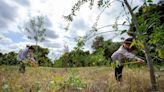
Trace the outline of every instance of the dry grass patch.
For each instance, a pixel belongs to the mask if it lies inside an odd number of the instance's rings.
[[[96,67],[66,68],[57,68],[39,67],[35,68],[27,67],[27,70],[24,75],[18,72],[18,67],[16,66],[0,66],[0,92],[31,92],[82,92],[149,92],[151,91],[150,86],[150,82],[148,69],[146,68],[140,68],[132,69],[125,67],[123,73],[123,82],[122,86],[119,86],[116,82],[114,78],[114,71],[112,68],[106,67]],[[161,76],[157,78],[158,84],[159,92],[162,92],[164,88],[164,72],[158,72]]]

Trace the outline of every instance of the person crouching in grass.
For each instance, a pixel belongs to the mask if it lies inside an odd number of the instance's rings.
[[[26,68],[26,64],[30,64],[32,67],[36,67],[36,62],[33,56],[34,50],[35,49],[31,46],[26,46],[26,48],[25,49],[20,51],[18,54],[18,59],[20,62],[19,72],[24,73],[25,73]]]

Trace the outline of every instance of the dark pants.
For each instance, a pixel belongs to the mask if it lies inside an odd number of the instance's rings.
[[[25,73],[25,63],[21,62],[20,63],[19,72],[21,73]]]
[[[115,79],[120,82],[121,80],[122,82],[122,77],[123,65],[121,66],[119,66],[115,68]]]

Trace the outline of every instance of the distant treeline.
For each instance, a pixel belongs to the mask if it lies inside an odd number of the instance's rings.
[[[60,58],[52,62],[47,56],[47,55],[49,52],[48,48],[43,48],[39,46],[32,46],[38,51],[35,51],[34,56],[37,61],[39,66],[54,67],[80,67],[95,66],[99,66],[110,65],[111,61],[111,56],[114,52],[115,51],[121,46],[121,43],[119,42],[113,42],[110,40],[106,40],[106,42],[102,36],[98,36],[98,38],[97,36],[93,42],[92,47],[93,51],[94,50],[91,54],[89,51],[83,51],[83,49],[81,48],[76,47],[70,52],[66,52],[62,54]],[[19,63],[19,61],[17,59],[17,54],[19,54],[14,52],[10,52],[5,54],[0,53],[0,65],[18,65]],[[134,53],[139,56],[141,56],[145,60],[143,52],[138,49],[135,47],[133,47],[134,51],[132,52]],[[156,59],[152,57],[154,61],[154,62],[158,63],[162,62],[158,59]],[[156,52],[151,52],[154,53]]]

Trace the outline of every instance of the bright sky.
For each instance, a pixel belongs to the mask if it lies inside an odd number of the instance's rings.
[[[86,4],[82,6],[80,11],[77,12],[77,16],[75,17],[73,22],[71,23],[70,28],[68,31],[64,30],[68,22],[67,22],[63,19],[63,15],[68,15],[71,11],[72,6],[78,1],[76,0],[0,0],[0,51],[4,53],[10,51],[14,51],[18,52],[19,50],[24,48],[27,44],[31,45],[35,44],[34,41],[28,40],[26,32],[25,33],[23,29],[20,29],[23,27],[24,23],[28,21],[30,17],[37,16],[41,16],[39,15],[45,16],[46,24],[48,30],[46,33],[46,40],[43,42],[39,43],[40,46],[45,47],[50,49],[49,57],[53,59],[56,57],[60,56],[61,54],[64,50],[64,46],[68,46],[70,51],[76,44],[75,38],[76,39],[80,36],[84,36],[89,33],[89,31],[94,23],[98,14],[100,14],[100,13],[102,9],[98,9],[97,7],[93,7],[92,11],[89,8],[89,4]],[[107,9],[105,11],[100,18],[99,22],[98,23],[98,27],[102,27],[102,26],[110,24],[114,24],[116,17],[122,12],[123,8],[122,8],[120,3],[116,2],[111,4],[111,6]],[[115,37],[116,33],[107,33],[103,35],[106,39],[113,38],[114,41],[120,41],[121,36],[122,37],[126,37],[126,34],[119,36]],[[142,1],[144,0],[128,0],[133,2],[131,4],[133,8],[137,5],[142,5]],[[90,47],[93,39],[92,39],[87,42],[86,43],[85,50],[91,50],[91,48]],[[112,31],[114,29],[111,27],[110,27],[100,30],[100,32],[108,31]],[[124,16],[119,19],[118,23],[122,23],[126,20],[126,16]],[[128,27],[121,27],[118,29],[125,29]],[[159,0],[155,1],[156,2]]]

